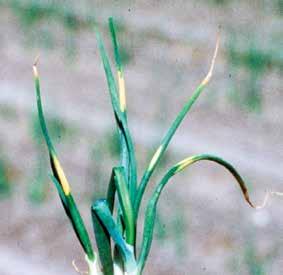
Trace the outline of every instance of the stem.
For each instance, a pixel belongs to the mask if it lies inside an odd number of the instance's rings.
[[[85,259],[88,265],[89,269],[88,274],[91,275],[103,275],[102,271],[101,271],[97,261],[97,258],[94,259],[96,260],[90,260],[87,256],[86,254]]]

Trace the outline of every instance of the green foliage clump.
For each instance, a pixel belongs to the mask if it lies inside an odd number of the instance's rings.
[[[245,183],[240,175],[230,163],[216,156],[208,154],[195,155],[184,159],[171,167],[164,175],[161,181],[157,183],[147,203],[144,219],[144,226],[140,245],[137,244],[137,229],[138,221],[141,215],[140,208],[143,197],[151,177],[164,156],[168,146],[180,125],[210,80],[212,73],[219,45],[218,39],[209,71],[178,114],[154,152],[139,182],[137,175],[137,167],[134,144],[128,123],[126,100],[126,94],[122,61],[113,20],[109,18],[109,27],[113,46],[117,77],[114,76],[100,33],[96,31],[98,46],[104,69],[118,134],[120,162],[112,170],[107,191],[104,197],[94,201],[91,207],[91,213],[93,224],[93,228],[97,246],[97,253],[93,248],[87,231],[73,197],[70,185],[59,161],[58,156],[51,140],[43,113],[41,100],[39,76],[36,62],[33,68],[34,72],[38,114],[41,128],[49,153],[52,173],[51,178],[58,191],[62,204],[85,253],[87,262],[89,266],[89,274],[105,274],[110,275],[115,274],[129,274],[134,275],[142,273],[151,248],[159,198],[164,188],[172,177],[198,161],[210,161],[218,164],[227,169],[237,181],[246,201],[252,206]],[[180,219],[175,218],[173,223],[184,226]],[[178,230],[173,234],[179,234]]]
[[[281,72],[283,67],[282,54],[276,49],[262,49],[259,40],[254,37],[250,37],[247,46],[240,45],[237,35],[231,31],[229,43],[227,45],[227,52],[228,62],[230,66],[229,70],[234,82],[231,97],[235,103],[242,107],[246,108],[248,111],[259,112],[262,110],[263,103],[262,88],[262,80],[267,70],[271,68],[278,68]],[[245,90],[243,91],[242,87],[244,82]],[[241,86],[238,86],[240,82]]]
[[[3,197],[7,197],[11,192],[11,184],[8,173],[8,167],[4,159],[0,159],[0,196]]]

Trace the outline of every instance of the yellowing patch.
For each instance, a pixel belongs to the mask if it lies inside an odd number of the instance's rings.
[[[189,165],[193,163],[194,162],[194,158],[190,157],[188,158],[187,158],[183,160],[176,164],[177,169],[175,173],[179,172],[185,168]]]
[[[123,113],[126,109],[126,96],[125,87],[125,83],[123,75],[121,71],[118,71],[118,80],[119,92],[120,108]]]
[[[70,187],[66,177],[62,168],[58,160],[54,155],[53,157],[54,165],[60,181],[60,183],[63,189],[65,195],[69,195],[70,193]]]
[[[163,147],[162,144],[155,153],[149,165],[148,169],[149,171],[152,170],[153,167],[157,161],[162,151]]]

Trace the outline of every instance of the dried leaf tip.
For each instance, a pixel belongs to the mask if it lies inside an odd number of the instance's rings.
[[[242,187],[242,191],[245,199],[246,201],[251,207],[256,209],[257,207],[251,202],[248,191],[245,186],[243,190],[243,186],[240,187]]]
[[[220,28],[217,35],[217,37],[216,44],[213,56],[211,63],[210,68],[206,76],[201,83],[201,87],[202,86],[208,85],[207,84],[210,80],[212,76],[213,71],[216,59],[217,56],[220,43]]]
[[[38,70],[37,71],[37,66],[39,59],[39,54],[35,59],[34,63],[33,64],[33,69],[34,77],[37,78],[39,77]]]
[[[271,191],[267,191],[264,198],[263,203],[261,205],[255,206],[255,209],[259,210],[265,208],[271,196],[283,196],[283,192]]]
[[[83,271],[78,267],[75,258],[72,262],[72,265],[77,273],[83,275],[88,275],[89,273],[89,271]]]

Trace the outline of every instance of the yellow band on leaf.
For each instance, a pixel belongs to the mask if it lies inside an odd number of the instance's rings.
[[[65,195],[69,195],[71,190],[70,191],[70,186],[68,182],[64,172],[61,166],[59,161],[56,156],[52,156],[53,161],[56,172],[59,178],[59,181],[63,189]]]
[[[125,83],[124,78],[122,72],[118,70],[118,80],[119,92],[120,108],[123,113],[126,109],[126,100]]]

